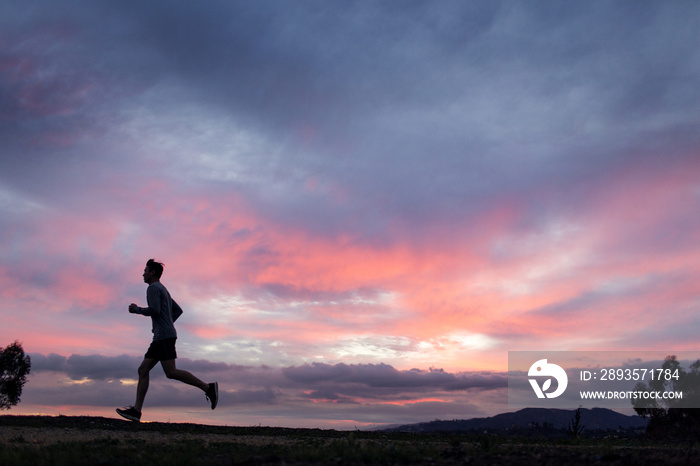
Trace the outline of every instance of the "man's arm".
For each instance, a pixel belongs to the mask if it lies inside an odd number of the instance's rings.
[[[172,308],[172,319],[174,323],[181,315],[182,315],[183,311],[181,307],[173,300],[171,298]]]
[[[161,296],[157,289],[154,287],[149,286],[147,290],[147,299],[148,307],[140,307],[135,304],[131,304],[129,307],[129,312],[139,314],[146,316],[150,316],[159,315],[161,311]]]
[[[146,307],[145,308],[141,307],[134,303],[132,303],[129,307],[129,312],[134,314],[138,314],[146,316],[150,316],[155,314],[153,309]]]

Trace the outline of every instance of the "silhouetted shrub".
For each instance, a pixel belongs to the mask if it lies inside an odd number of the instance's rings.
[[[635,386],[635,391],[658,392],[683,392],[683,398],[640,398],[632,400],[632,404],[637,414],[648,419],[647,433],[655,436],[680,438],[687,437],[697,437],[700,430],[700,409],[693,408],[700,405],[700,360],[696,361],[689,367],[689,371],[684,370],[675,356],[667,356],[663,362],[661,374],[670,375],[657,377],[647,383],[641,382]]]
[[[25,354],[23,349],[20,343],[16,341],[0,351],[0,410],[7,409],[15,405],[19,402],[23,387],[26,381],[26,377],[29,373],[31,368],[31,361],[29,356]]]

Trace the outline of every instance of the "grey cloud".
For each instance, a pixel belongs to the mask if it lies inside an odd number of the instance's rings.
[[[280,221],[311,228],[324,235],[349,230],[361,239],[421,233],[430,220],[460,226],[499,201],[520,199],[543,184],[566,191],[576,178],[604,176],[613,163],[628,163],[648,141],[667,132],[666,141],[682,148],[698,142],[697,117],[688,103],[696,101],[699,92],[694,83],[700,66],[694,5],[585,3],[552,6],[551,2],[441,2],[439,8],[433,3],[271,2],[254,3],[208,2],[206,9],[196,2],[180,1],[167,5],[124,2],[86,6],[62,1],[61,12],[50,6],[22,15],[21,27],[31,30],[50,17],[70,33],[59,45],[60,56],[32,51],[41,67],[63,62],[64,72],[36,84],[46,90],[47,106],[55,106],[55,99],[69,99],[75,115],[52,119],[50,125],[67,133],[85,131],[85,122],[104,109],[113,108],[115,97],[128,97],[166,82],[176,91],[160,99],[190,101],[218,109],[286,147],[283,156],[264,153],[245,159],[245,168],[259,183],[228,186],[241,191],[256,209]],[[303,185],[311,175],[349,194],[340,202],[324,194],[302,195]],[[313,130],[310,147],[290,142],[306,126]],[[282,179],[289,185],[279,197],[269,198],[269,186],[279,186]],[[19,128],[31,127],[39,122],[28,119]],[[74,90],[94,88],[92,97]],[[402,227],[387,233],[389,224]]]
[[[240,415],[252,420],[257,416],[270,419],[329,419],[355,419],[362,423],[417,422],[437,418],[463,418],[487,413],[474,400],[501,403],[506,385],[504,374],[450,374],[441,370],[421,370],[399,371],[388,365],[350,365],[344,364],[280,368],[227,365],[203,360],[179,360],[179,366],[208,377],[215,377],[220,383],[220,404],[215,413],[217,418],[235,424]],[[28,405],[108,407],[112,415],[114,407],[127,404],[133,399],[135,387],[107,377],[83,382],[88,375],[101,375],[131,362],[136,363],[137,357],[129,361],[121,357],[106,357],[91,355],[74,355],[68,358],[53,354],[32,354],[33,370],[23,395],[23,402]],[[177,407],[178,412],[187,411],[210,413],[201,391],[165,378],[161,371],[154,370],[152,376],[145,409]],[[74,384],[56,384],[52,375],[62,372],[81,382]],[[449,391],[454,400],[447,402],[424,400],[445,398],[445,391]],[[473,392],[469,387],[483,387],[488,391]],[[407,382],[407,386],[400,387],[401,380]],[[461,388],[455,385],[455,380],[463,384]],[[437,382],[429,378],[441,379],[443,384]],[[420,384],[414,379],[426,379]]]
[[[650,297],[647,309],[637,311],[638,315],[680,311],[693,306],[694,296],[679,296],[673,304],[663,303],[657,308],[653,308],[653,296],[663,295],[685,283],[689,284],[694,280],[683,270],[675,270],[670,272],[626,277],[616,277],[603,282],[597,283],[595,287],[584,290],[577,295],[562,301],[553,303],[530,311],[531,316],[559,317],[566,319],[583,313],[590,314],[596,310],[605,309],[611,297],[620,300],[631,298],[639,299],[646,296]]]
[[[68,357],[55,354],[44,355],[40,354],[31,354],[33,371],[63,372],[73,380],[80,380],[86,378],[96,380],[107,380],[125,378],[135,378],[137,368],[141,362],[141,358],[124,355],[114,357],[98,355],[80,355],[74,354]]]
[[[32,363],[32,372],[43,371],[50,371],[63,372],[67,370],[66,357],[53,353],[47,355],[32,353],[29,355]]]
[[[27,381],[22,398],[23,403],[45,406],[64,406],[68,405],[79,406],[116,406],[124,405],[133,399],[135,388],[123,386],[117,381],[98,380],[91,383],[62,386],[57,385],[49,386],[35,384],[37,374]]]
[[[226,404],[243,404],[260,403],[269,404],[274,403],[277,398],[277,394],[270,388],[258,390],[238,390],[226,394]]]
[[[219,421],[225,420],[228,425],[240,423],[239,416],[244,415],[247,419],[263,418],[280,420],[280,415],[288,420],[318,419],[323,420],[354,419],[358,422],[377,423],[397,422],[405,423],[425,421],[437,418],[447,419],[462,418],[496,414],[479,405],[479,400],[492,404],[494,400],[475,394],[450,402],[424,401],[403,406],[391,403],[373,403],[370,398],[359,404],[348,397],[339,396],[335,399],[290,394],[280,390],[261,389],[236,391],[226,387],[220,387],[220,404],[214,414]],[[36,385],[36,373],[24,388],[23,404],[60,407],[73,406],[72,413],[80,414],[79,406],[107,407],[105,414],[115,416],[113,409],[117,406],[128,404],[133,399],[135,387],[122,385],[118,382],[98,381],[64,387]],[[161,375],[156,375],[153,379],[146,402],[145,416],[152,416],[151,407],[175,408],[174,416],[184,411],[201,413],[202,417],[198,422],[205,422],[211,412],[202,393],[195,389],[167,380]],[[505,402],[503,389],[496,391],[495,399],[501,405]],[[394,397],[390,401],[412,401],[408,396]],[[320,399],[325,399],[324,403],[312,402]],[[257,421],[247,421],[257,425]]]
[[[85,355],[74,354],[68,357],[52,353],[48,355],[34,353],[30,355],[32,359],[32,371],[63,372],[74,380],[80,380],[85,378],[97,380],[106,380],[124,378],[137,378],[136,370],[142,361],[142,357],[123,355],[119,356]],[[198,372],[205,374],[231,373],[236,374],[245,373],[251,369],[250,367],[198,359],[192,360],[185,358],[178,358],[178,365],[185,367],[196,368]],[[260,368],[260,372],[265,372],[265,368]]]
[[[309,394],[304,394],[304,397],[310,399],[317,399],[330,400],[336,402],[351,402],[347,397],[343,397],[332,391],[325,389],[320,390],[314,390],[307,393]]]
[[[507,386],[506,375],[498,373],[463,373],[455,374],[436,369],[422,370],[398,370],[388,364],[327,364],[317,363],[281,368],[243,366],[203,360],[191,360],[178,358],[178,367],[188,370],[208,380],[218,380],[230,403],[273,403],[283,394],[290,396],[297,392],[304,398],[319,398],[351,401],[351,396],[400,398],[433,390],[453,392],[471,390],[497,390]],[[136,379],[136,369],[141,362],[140,358],[128,356],[74,355],[67,357],[54,354],[31,354],[33,373],[64,373],[73,380],[87,379],[117,389],[116,379]],[[157,397],[160,403],[166,403],[172,398],[164,392]],[[165,378],[157,368],[153,372],[154,377]],[[174,400],[183,396],[184,392],[172,395]],[[193,403],[200,402],[193,398]]]
[[[395,389],[409,391],[419,389],[465,390],[473,388],[480,388],[493,389],[506,386],[506,378],[501,374],[454,374],[438,370],[409,370],[400,371],[389,365],[383,364],[350,364],[340,363],[333,365],[321,363],[314,363],[301,366],[282,369],[283,376],[300,385],[313,386],[325,384],[330,386],[345,387],[356,385],[380,389]]]

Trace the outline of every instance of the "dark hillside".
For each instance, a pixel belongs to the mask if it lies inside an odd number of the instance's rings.
[[[482,431],[494,431],[519,430],[530,428],[542,428],[556,430],[561,430],[568,426],[575,414],[575,410],[550,409],[538,408],[526,408],[516,412],[500,414],[492,417],[463,420],[438,420],[430,422],[393,427],[389,431],[418,432],[424,433],[437,432]],[[591,409],[581,409],[581,422],[587,431],[608,431],[638,429],[646,428],[647,421],[638,416],[627,416],[608,409],[598,408]]]

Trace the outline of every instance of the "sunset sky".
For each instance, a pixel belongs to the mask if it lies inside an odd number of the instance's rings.
[[[221,405],[212,413],[199,390],[168,380],[154,368],[143,420],[193,421],[212,424],[347,428],[493,415],[506,410],[508,351],[585,350],[700,351],[700,3],[688,1],[411,1],[77,1],[43,2],[0,0],[0,348],[19,340],[33,362],[20,404],[8,413],[116,415],[114,408],[134,403],[136,370],[151,339],[150,319],[127,313],[129,303],[147,304],[141,273],[149,257],[166,263],[162,281],[185,311],[178,323],[178,366],[221,386]]]

